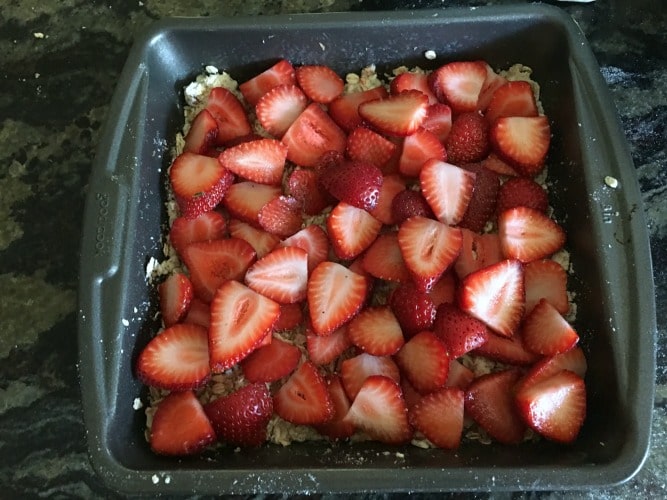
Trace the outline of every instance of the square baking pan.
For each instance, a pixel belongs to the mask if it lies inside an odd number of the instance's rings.
[[[633,164],[605,83],[583,34],[569,16],[560,10],[543,4],[456,10],[321,14],[225,19],[173,19],[156,23],[136,41],[118,84],[90,177],[81,255],[79,337],[81,386],[91,462],[107,486],[128,493],[212,493],[216,494],[350,492],[404,492],[579,489],[618,484],[631,478],[643,464],[648,450],[654,389],[655,357],[655,303],[647,230]],[[161,259],[161,236],[166,226],[164,174],[170,162],[169,149],[183,121],[182,88],[209,64],[225,70],[241,82],[283,57],[295,64],[328,64],[341,75],[375,62],[380,73],[403,64],[431,69],[451,60],[483,59],[499,70],[519,61],[533,68],[533,78],[540,83],[542,104],[552,123],[553,140],[548,163],[551,200],[557,220],[565,227],[575,276],[569,279],[578,307],[575,325],[588,359],[588,413],[578,440],[569,447],[543,441],[513,446],[464,442],[456,452],[364,443],[332,445],[326,442],[312,442],[283,447],[271,445],[239,452],[225,451],[194,458],[175,459],[153,455],[144,438],[145,416],[133,407],[136,398],[145,397],[145,389],[132,373],[136,356],[157,329],[155,289],[145,279],[150,258]],[[607,175],[619,181],[615,189],[604,183]],[[436,51],[436,60],[424,59],[426,50]]]

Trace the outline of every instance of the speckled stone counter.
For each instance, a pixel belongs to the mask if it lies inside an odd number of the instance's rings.
[[[370,0],[199,0],[188,2],[169,0],[120,0],[113,2],[82,0],[4,0],[0,9],[0,498],[117,498],[96,477],[88,461],[77,374],[77,279],[82,213],[91,164],[114,87],[135,33],[154,20],[168,16],[247,15],[345,10],[467,6],[510,3],[503,1],[477,2]],[[651,451],[645,465],[635,478],[623,485],[601,491],[469,495],[480,498],[667,498],[667,241],[667,11],[662,0],[608,0],[585,4],[557,2],[579,22],[589,39],[610,88],[630,144],[644,200],[651,241],[658,316],[658,368]]]

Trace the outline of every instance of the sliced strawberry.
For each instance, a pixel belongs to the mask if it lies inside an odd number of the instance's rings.
[[[326,220],[328,236],[333,250],[337,257],[347,260],[352,259],[359,255],[374,242],[382,226],[381,222],[373,217],[366,211],[341,201],[336,206],[328,215]]]
[[[495,152],[503,159],[510,163],[520,173],[525,176],[532,177],[542,170],[549,147],[551,136],[550,126],[546,116],[539,116],[535,117],[505,117],[497,119],[491,127],[491,141]]]
[[[173,222],[170,230],[169,237],[171,243],[178,255],[182,255],[184,250],[187,245],[194,242],[214,240],[224,238],[226,229],[226,222],[223,216],[219,213],[215,211],[209,211],[201,214],[198,217],[191,219],[184,217],[177,217]]]
[[[339,164],[321,169],[319,181],[321,186],[336,199],[361,209],[368,211],[372,210],[378,203],[380,191],[384,178],[379,168],[372,164],[352,161],[344,161]]]
[[[402,373],[419,393],[427,394],[436,390],[443,386],[448,377],[449,365],[449,358],[445,346],[435,334],[429,331],[422,331],[413,336],[400,350],[395,356],[395,360]]]
[[[297,367],[301,358],[301,351],[294,345],[277,338],[273,338],[271,342],[265,346],[259,347],[242,360],[240,364],[243,374],[248,381],[255,383],[272,382],[287,376],[294,371]]]
[[[421,127],[406,137],[405,137],[399,162],[399,172],[403,175],[410,177],[418,177],[422,166],[428,159],[434,159],[443,161],[448,157],[443,145],[435,134]]]
[[[392,217],[395,224],[400,225],[410,217],[419,216],[427,218],[434,218],[431,208],[425,199],[419,191],[409,190],[405,190],[398,193],[393,199],[391,208],[392,212]]]
[[[327,335],[339,328],[355,315],[360,310],[366,299],[368,285],[365,277],[352,272],[340,264],[327,261],[321,263],[312,271],[307,288],[307,295],[310,317],[314,332],[319,335]]]
[[[462,235],[462,247],[458,257],[454,265],[454,269],[458,277],[462,279],[469,274],[488,266],[500,262],[503,258],[500,246],[500,241],[497,234],[493,233],[481,234],[476,233],[468,229],[461,229]]]
[[[428,96],[417,90],[407,90],[400,93],[383,98],[361,103],[358,108],[359,115],[374,128],[382,133],[393,136],[406,136],[416,131],[425,117],[428,104]]]
[[[507,180],[501,187],[498,193],[498,199],[497,210],[498,214],[515,207],[522,206],[546,213],[548,206],[548,195],[544,188],[533,180],[525,177],[516,177]]]
[[[328,238],[324,230],[320,227],[316,225],[309,225],[295,233],[281,242],[279,246],[292,246],[300,248],[306,251],[308,255],[308,268],[309,274],[319,264],[327,259],[328,255]]]
[[[434,71],[430,77],[431,87],[440,101],[449,105],[454,113],[472,112],[477,110],[479,97],[487,77],[486,63],[479,61],[456,61],[444,65]]]
[[[366,353],[362,353],[358,355],[343,361],[340,366],[340,374],[343,385],[350,400],[354,400],[364,382],[370,377],[375,375],[379,375],[390,378],[396,382],[400,381],[400,372],[398,367],[391,357],[384,356],[380,357],[371,355]]]
[[[389,304],[401,327],[406,338],[410,338],[416,334],[422,331],[431,329],[436,313],[436,308],[430,296],[426,293],[419,291],[414,284],[406,282],[395,289],[390,296],[389,300]]]
[[[480,111],[485,112],[497,89],[498,89],[508,81],[505,78],[495,72],[488,63],[485,63],[487,74],[478,99],[477,108]]]
[[[409,413],[410,423],[418,430],[432,443],[439,448],[450,449],[455,449],[459,446],[462,436],[464,416],[464,392],[457,388],[442,388],[423,397]]]
[[[273,413],[273,401],[270,393],[265,384],[253,383],[245,386],[225,396],[219,397],[204,406],[204,410],[211,422],[219,440],[234,446],[240,446],[244,447],[259,446],[267,440],[267,427]]]
[[[542,212],[526,207],[516,207],[500,214],[498,218],[498,232],[502,251],[504,256],[524,262],[528,262],[548,257],[562,248],[565,242],[565,232],[562,227]]]
[[[429,105],[437,102],[437,98],[432,92],[429,83],[428,75],[426,73],[406,72],[398,75],[390,82],[390,94],[395,95],[406,90],[418,90],[427,95]]]
[[[311,103],[295,120],[282,137],[282,141],[288,148],[287,159],[303,167],[312,167],[316,166],[321,156],[328,151],[344,152],[347,140],[345,133],[317,103]]]
[[[337,98],[329,104],[328,111],[333,120],[346,132],[350,132],[363,123],[358,111],[359,104],[369,101],[384,98],[388,96],[387,90],[382,85],[368,90],[344,94]]]
[[[525,117],[531,117],[538,116],[538,110],[534,94],[531,85],[525,81],[508,81],[496,89],[491,99],[487,109],[485,115],[489,123],[494,123],[497,118],[504,117],[518,116]]]
[[[194,294],[192,284],[189,278],[183,273],[174,273],[167,277],[158,287],[159,303],[163,321],[166,327],[171,326],[181,321],[187,313]]]
[[[410,383],[406,377],[401,377],[400,384],[403,395],[409,414],[413,409],[421,400],[423,397]]]
[[[181,213],[185,217],[191,219],[197,217],[202,213],[213,209],[222,199],[234,180],[234,175],[219,164],[217,159],[206,156],[188,152],[184,152],[175,159],[170,168],[169,175],[172,188]]]
[[[516,393],[516,405],[520,414],[526,423],[538,433],[547,439],[562,443],[569,443],[575,440],[583,424],[586,413],[586,388],[583,379],[569,370],[563,370],[539,382],[523,388]]]
[[[229,223],[229,231],[231,237],[244,240],[252,246],[256,253],[258,259],[263,257],[276,247],[280,241],[279,237],[263,230],[256,228],[246,223],[236,219],[231,219]]]
[[[551,356],[562,353],[574,347],[579,340],[579,336],[574,329],[546,299],[541,299],[526,317],[522,325],[522,336],[524,344],[528,350],[540,355]]]
[[[488,339],[490,333],[486,325],[482,322],[460,310],[457,305],[444,303],[438,306],[436,316],[433,325],[433,331],[445,345],[450,358],[455,359],[483,345]]]
[[[419,290],[427,292],[433,285],[455,260],[461,248],[462,238],[460,229],[451,227],[434,220],[417,216],[409,219],[402,223],[398,231],[398,241],[406,266],[410,272]]]
[[[448,378],[445,383],[445,387],[454,387],[465,390],[469,387],[470,383],[474,380],[475,376],[474,372],[455,359],[450,359]]]
[[[412,434],[407,415],[407,407],[403,398],[401,389],[397,382],[385,376],[371,376],[364,382],[343,421],[352,423],[358,429],[368,434],[370,438],[388,444],[399,444],[407,442],[411,438]]]
[[[281,142],[273,139],[260,139],[239,144],[226,149],[219,155],[218,159],[221,165],[226,169],[241,177],[250,181],[265,184],[280,184],[285,164],[287,149]]]
[[[422,122],[422,127],[436,135],[441,142],[445,142],[451,130],[452,124],[452,114],[451,109],[448,105],[441,103],[436,103],[428,106],[426,116]]]
[[[287,331],[298,327],[303,321],[304,317],[302,309],[302,304],[298,303],[292,304],[280,304],[280,315],[277,322],[274,325],[274,331]]]
[[[218,125],[216,121],[209,111],[202,109],[194,118],[188,131],[185,137],[184,151],[200,154],[207,154],[215,145],[218,138]]]
[[[509,338],[494,334],[489,335],[487,342],[476,349],[474,353],[493,360],[513,365],[523,366],[535,363],[540,357],[532,352],[527,350],[524,345],[520,335],[518,333]]]
[[[223,145],[227,145],[231,142],[250,135],[252,131],[246,112],[238,98],[228,89],[221,87],[214,87],[210,92],[206,104],[206,109],[213,117],[217,123],[218,131],[217,138],[217,142]]]
[[[296,75],[297,83],[308,97],[313,101],[326,104],[329,103],[342,94],[345,84],[341,77],[329,67],[322,65],[304,65],[296,68]]]
[[[549,259],[538,260],[527,263],[524,267],[525,273],[526,313],[530,312],[540,299],[544,298],[552,304],[558,312],[564,315],[569,311],[569,304],[567,292],[567,274],[561,265],[554,261]]]
[[[331,363],[342,354],[345,350],[349,348],[352,344],[347,334],[347,325],[344,326],[325,336],[317,335],[309,331],[306,336],[306,346],[310,360],[318,365],[325,365]]]
[[[307,361],[302,364],[278,390],[274,396],[274,409],[277,415],[289,422],[300,425],[309,425],[320,424],[330,421],[334,416],[334,405],[325,380],[313,363]]]
[[[295,72],[294,68],[289,61],[282,59],[277,62],[269,68],[239,85],[239,89],[245,99],[251,106],[255,106],[261,97],[267,92],[278,85],[287,84],[296,84]]]
[[[504,260],[496,264],[481,269],[465,277],[461,284],[459,304],[463,311],[480,320],[496,332],[503,336],[510,337],[514,334],[522,318],[524,310],[524,293],[523,266],[518,260]]]
[[[281,192],[280,186],[272,186],[245,181],[234,183],[227,191],[223,200],[223,204],[232,216],[249,223],[255,226],[259,227],[258,215],[261,209],[270,201],[280,196]]]
[[[380,234],[366,251],[363,256],[362,265],[363,269],[371,276],[385,280],[399,282],[407,282],[411,279],[398,243],[397,233],[393,232]]]
[[[191,301],[189,309],[186,316],[183,320],[184,323],[199,325],[205,327],[207,330],[210,325],[210,307],[208,303],[200,299],[195,296]]]
[[[580,347],[574,347],[566,352],[545,358],[535,363],[521,380],[516,389],[518,391],[528,387],[528,386],[542,381],[554,375],[562,370],[568,370],[578,375],[579,377],[584,378],[587,370],[587,363],[585,355]]]
[[[350,402],[344,390],[339,376],[333,375],[327,378],[327,385],[334,409],[334,416],[329,422],[322,424],[316,426],[317,431],[331,439],[344,439],[352,436],[355,430],[354,425],[348,421],[343,421],[348,412],[350,407]]]
[[[366,353],[377,356],[386,356],[395,354],[404,344],[403,334],[397,319],[389,307],[382,306],[378,307],[367,308],[362,311],[349,322],[347,330],[348,337],[352,343]]]
[[[211,324],[209,330],[209,341],[210,363],[213,372],[218,373],[228,369],[251,353],[266,336],[270,334],[272,328],[279,316],[280,308],[277,303],[255,292],[249,288],[236,281],[230,280],[222,284],[217,290],[211,304]]]
[[[434,285],[428,294],[436,307],[443,303],[453,303],[455,300],[457,284],[454,275],[451,271],[447,271],[442,276]]]
[[[476,112],[471,112],[467,113],[463,113],[454,118],[450,132],[445,143],[447,154],[447,161],[458,166],[468,163],[478,162],[486,157],[490,148],[489,127],[488,123],[480,113]]]
[[[281,138],[290,126],[309,104],[309,100],[303,92],[298,86],[291,84],[283,84],[273,88],[266,93],[260,98],[255,107],[255,111],[257,119],[264,129],[273,137]]]
[[[385,175],[381,186],[377,205],[370,211],[371,215],[386,225],[392,225],[396,223],[392,206],[394,198],[400,193],[406,190],[406,184],[402,177],[398,175],[391,174]]]
[[[260,226],[268,232],[284,238],[292,235],[301,229],[303,221],[300,203],[294,198],[290,196],[280,196],[267,202],[260,210],[258,214],[258,221]]]
[[[295,168],[289,175],[287,183],[287,194],[298,200],[305,214],[310,215],[317,215],[328,206],[335,202],[330,195],[320,188],[318,179],[319,179],[317,172],[311,169]]]
[[[497,173],[498,174],[507,176],[511,177],[515,177],[519,175],[517,171],[513,167],[493,153],[490,153],[485,159],[480,162],[484,167]]]
[[[152,422],[149,441],[152,450],[157,454],[178,456],[199,454],[207,447],[215,442],[216,434],[199,401],[192,391],[174,392],[168,395],[158,403]]]
[[[462,219],[472,196],[474,185],[475,174],[469,171],[439,160],[429,160],[423,165],[419,176],[422,193],[438,220],[449,225],[455,225]]]
[[[245,275],[245,283],[253,290],[279,303],[295,303],[306,299],[306,289],[308,277],[308,253],[299,247],[289,246],[277,248],[253,264],[247,271]]]
[[[487,169],[479,163],[465,165],[464,168],[475,173],[475,180],[473,192],[465,214],[459,224],[460,227],[469,229],[475,232],[481,232],[490,218],[495,213],[499,188],[500,190],[500,179],[496,173]]]
[[[483,375],[472,382],[465,393],[465,412],[471,418],[494,439],[504,444],[518,444],[524,439],[525,427],[514,406],[514,394],[513,389],[522,374],[516,369],[512,369]]]
[[[359,126],[352,130],[347,137],[346,153],[351,160],[367,163],[371,163],[381,169],[391,158],[397,148],[396,144],[379,134],[365,127]]]

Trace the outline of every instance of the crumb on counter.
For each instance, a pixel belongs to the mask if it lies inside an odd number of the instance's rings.
[[[613,189],[615,189],[619,186],[619,182],[618,181],[615,177],[611,176],[605,176],[604,179],[605,184],[609,187]]]

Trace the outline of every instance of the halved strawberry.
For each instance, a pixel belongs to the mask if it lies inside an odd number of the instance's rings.
[[[409,413],[410,423],[418,430],[432,443],[439,448],[450,449],[455,449],[459,446],[462,436],[464,416],[464,392],[457,388],[442,388],[423,397]]]
[[[398,225],[402,224],[407,219],[414,216],[421,216],[427,218],[434,218],[434,214],[426,200],[419,191],[415,191],[410,189],[407,189],[396,194],[393,200],[391,206],[393,222]]]
[[[171,326],[181,321],[187,313],[194,294],[192,284],[189,278],[184,273],[175,273],[168,276],[158,287],[159,305],[165,327]]]
[[[479,96],[487,77],[486,63],[482,61],[456,61],[445,64],[434,71],[430,77],[431,88],[440,101],[449,105],[454,113],[472,112],[477,110]]]
[[[232,216],[249,223],[259,228],[258,215],[261,209],[270,201],[280,196],[282,191],[280,186],[276,186],[254,183],[249,181],[235,182],[227,191],[222,203]]]
[[[516,116],[530,117],[539,115],[534,94],[530,83],[523,81],[508,81],[496,89],[490,101],[487,109],[485,115],[489,123],[494,123],[496,119],[501,117]]]
[[[300,203],[294,197],[281,195],[267,202],[260,210],[258,214],[258,221],[260,226],[268,232],[284,238],[292,235],[301,229],[303,221]]]
[[[470,383],[474,380],[475,376],[474,372],[455,359],[450,359],[448,378],[445,383],[445,387],[454,387],[465,390],[469,387]]]
[[[410,177],[418,177],[422,166],[428,159],[434,159],[443,161],[447,158],[447,154],[443,145],[435,134],[421,127],[420,127],[405,138],[403,142],[402,150],[399,162],[399,172],[403,175]]]
[[[482,322],[460,310],[459,307],[453,304],[444,303],[438,306],[435,319],[433,325],[433,331],[446,347],[450,358],[455,359],[477,348],[485,343],[488,339],[490,333],[486,325]]]
[[[428,293],[433,302],[436,307],[443,303],[454,303],[456,296],[456,291],[457,285],[454,274],[451,270],[445,272]]]
[[[409,219],[402,223],[398,231],[398,241],[406,266],[410,272],[418,289],[425,292],[429,290],[456,258],[461,248],[462,238],[460,229],[448,226],[432,219],[417,216]]]
[[[413,336],[398,352],[395,356],[395,360],[402,373],[419,393],[427,394],[441,388],[447,379],[449,370],[449,357],[445,346],[435,334],[429,331],[422,331]]]
[[[406,184],[404,179],[398,175],[392,174],[385,175],[380,189],[378,203],[369,213],[386,225],[392,225],[396,223],[392,206],[394,198],[400,193],[406,190]],[[428,206],[424,199],[424,205]]]
[[[216,434],[198,399],[192,391],[172,392],[159,402],[152,421],[149,440],[151,449],[157,454],[178,456],[185,455],[194,455],[199,453],[216,441]]]
[[[358,112],[361,117],[379,132],[393,136],[405,136],[415,132],[425,118],[428,105],[428,96],[418,90],[406,90],[396,94],[383,98],[361,103],[358,107]]]
[[[469,274],[485,267],[500,262],[503,258],[500,246],[500,241],[496,233],[479,234],[468,229],[462,227],[462,247],[458,257],[454,265],[454,270],[458,277],[462,279]]]
[[[406,405],[408,409],[408,416],[415,406],[420,402],[423,397],[410,383],[406,377],[401,377],[400,384],[401,388]]]
[[[281,142],[273,139],[258,139],[253,141],[245,142],[226,149],[219,155],[218,160],[224,168],[247,180],[263,184],[280,184],[285,164],[287,149]]]
[[[345,84],[341,77],[337,73],[327,66],[321,65],[304,65],[296,68],[296,79],[298,84],[306,95],[312,100],[316,102],[325,104],[329,103],[342,94]]]
[[[291,246],[300,248],[306,251],[308,255],[308,268],[309,274],[319,264],[327,259],[329,247],[327,235],[323,229],[316,225],[309,225],[295,233],[281,242],[279,246]]]
[[[309,104],[309,100],[303,92],[298,86],[291,84],[283,84],[273,88],[266,93],[260,98],[255,107],[255,111],[257,119],[264,129],[273,137],[281,138],[290,126]]]
[[[308,275],[308,256],[306,251],[298,247],[290,246],[276,248],[253,264],[247,271],[245,275],[245,283],[253,290],[279,303],[295,303],[306,299],[306,290]]]
[[[552,304],[560,314],[566,314],[569,310],[569,302],[567,292],[567,273],[559,263],[549,259],[537,260],[527,263],[524,267],[524,275],[526,299],[526,313],[530,312],[540,299],[544,298]]]
[[[352,130],[347,137],[346,151],[349,158],[354,161],[370,163],[381,169],[391,158],[398,146],[380,134],[373,131],[365,127],[359,126]]]
[[[525,177],[514,177],[503,183],[498,193],[498,199],[497,210],[498,214],[514,207],[523,206],[537,210],[541,212],[546,213],[548,206],[548,195],[544,188],[532,179]]]
[[[218,138],[218,125],[216,121],[209,111],[202,109],[194,118],[185,137],[184,151],[200,154],[207,154],[215,145]]]
[[[261,97],[267,92],[278,85],[285,84],[296,84],[295,72],[294,68],[290,62],[284,59],[281,59],[269,68],[239,85],[239,89],[245,99],[251,106],[255,106]]]
[[[366,353],[362,353],[358,355],[344,360],[340,366],[340,374],[343,386],[350,400],[354,400],[364,382],[370,377],[375,375],[379,375],[390,378],[396,382],[400,381],[400,372],[398,367],[391,357],[385,356],[374,356]]]
[[[487,63],[485,63],[487,74],[478,99],[477,108],[480,111],[485,112],[487,109],[491,100],[497,89],[504,85],[507,81],[505,78],[495,72],[491,66]]]
[[[339,375],[332,375],[327,378],[327,385],[334,409],[334,415],[332,419],[326,423],[315,426],[317,431],[331,439],[344,439],[352,436],[355,430],[353,423],[343,420],[350,408],[350,402],[344,390]]]
[[[490,153],[487,157],[480,162],[484,167],[499,174],[511,177],[515,177],[519,175],[517,171],[513,167],[493,153]]]
[[[394,95],[406,90],[418,90],[427,95],[429,105],[437,102],[437,97],[433,94],[429,84],[428,73],[410,72],[406,72],[398,75],[390,82],[390,92]]]
[[[502,251],[504,256],[526,262],[542,259],[551,255],[562,248],[565,242],[565,232],[562,227],[546,215],[536,210],[520,206],[501,213],[498,218],[498,232]]]
[[[441,142],[445,142],[451,130],[452,124],[452,114],[451,109],[448,105],[441,103],[436,103],[428,106],[426,115],[422,123],[422,127],[436,135]]]
[[[539,116],[535,117],[503,117],[496,120],[491,128],[491,141],[495,152],[502,158],[510,163],[520,173],[525,176],[532,177],[542,170],[546,156],[548,152],[551,138],[551,134],[549,122],[546,116]]]
[[[319,185],[319,176],[317,172],[311,169],[299,168],[295,168],[289,175],[287,182],[286,193],[299,201],[305,214],[310,215],[317,215],[328,206],[335,202],[330,195],[323,190]]]
[[[541,357],[526,349],[521,338],[520,332],[518,332],[511,337],[505,337],[495,334],[490,334],[486,342],[477,348],[474,353],[493,360],[513,365],[523,366],[535,363]]]
[[[307,425],[321,424],[330,421],[334,416],[334,405],[325,380],[312,362],[305,361],[274,394],[274,409],[277,415],[285,420],[294,424]]]
[[[524,344],[528,350],[540,355],[552,356],[566,351],[574,347],[579,340],[579,336],[574,329],[546,299],[541,299],[526,317],[522,325],[522,336]]]
[[[214,87],[210,92],[206,104],[206,109],[213,117],[217,123],[218,129],[217,140],[218,144],[226,145],[231,142],[250,135],[252,131],[248,118],[242,104],[239,100],[232,92],[225,88],[221,87]]]
[[[184,152],[173,161],[169,171],[170,182],[181,213],[184,217],[192,219],[207,211],[213,209],[222,199],[234,180],[234,175],[218,163],[217,159],[206,156],[188,152]]]
[[[372,164],[353,161],[343,161],[339,164],[321,169],[319,183],[324,189],[336,199],[361,209],[369,211],[376,207],[379,199],[380,190],[384,179],[382,173],[379,168]]]
[[[223,283],[217,290],[211,304],[211,322],[209,330],[209,346],[211,370],[216,373],[224,371],[243,359],[254,350],[263,339],[270,334],[273,326],[278,318],[280,311],[279,304],[255,292],[249,288],[234,280],[230,280]]]
[[[280,315],[277,321],[274,325],[273,329],[278,332],[290,330],[299,326],[303,321],[304,317],[301,303],[295,303],[291,304],[280,304]]]
[[[405,344],[401,327],[391,309],[385,306],[365,308],[347,324],[347,335],[352,343],[366,353],[377,356],[386,356],[395,354]]]
[[[485,227],[487,222],[495,212],[496,208],[498,193],[500,186],[500,179],[496,173],[487,169],[479,163],[465,165],[464,168],[475,173],[475,181],[472,195],[466,211],[459,224],[460,227],[469,229],[475,232],[481,232]]]
[[[374,277],[390,281],[401,282],[408,282],[410,279],[410,275],[405,263],[399,246],[396,232],[387,232],[389,233],[380,234],[366,251],[362,258],[362,268],[369,274]]]
[[[436,308],[434,302],[427,293],[419,291],[413,283],[406,282],[397,287],[391,294],[389,298],[389,304],[401,327],[406,338],[410,338],[421,331],[430,330],[436,315]]]
[[[264,383],[272,382],[287,376],[295,370],[301,358],[301,352],[298,347],[279,338],[273,338],[269,344],[257,348],[239,363],[246,379],[250,382]]]
[[[382,226],[381,222],[373,217],[366,211],[341,201],[334,208],[327,217],[326,221],[328,236],[333,250],[338,258],[346,260],[352,259],[359,255],[374,242]]]
[[[169,240],[179,256],[181,256],[186,246],[191,243],[201,241],[206,241],[224,238],[226,230],[226,222],[224,217],[217,211],[209,211],[201,214],[195,218],[191,219],[184,217],[178,217],[174,220],[170,229]]]
[[[237,219],[231,219],[229,222],[229,228],[230,236],[234,238],[238,238],[246,241],[252,246],[256,253],[258,259],[262,258],[272,250],[279,244],[280,240],[278,236],[252,226]]]
[[[310,360],[318,365],[325,365],[330,363],[340,356],[345,350],[349,348],[352,344],[347,334],[347,325],[344,326],[325,336],[318,335],[309,330],[306,336],[306,346]]]
[[[524,294],[523,266],[518,260],[504,260],[496,264],[481,269],[466,276],[462,281],[460,290],[459,303],[462,310],[485,323],[493,330],[503,336],[510,337],[514,334],[523,316],[525,295]]]
[[[265,384],[253,383],[242,387],[227,395],[217,398],[204,406],[204,410],[211,422],[219,440],[233,446],[259,446],[267,440],[267,427],[273,413],[273,401],[270,393]]]
[[[187,314],[183,320],[184,323],[199,325],[208,329],[210,322],[210,307],[208,303],[200,299],[195,296],[191,301]]]
[[[327,335],[339,328],[355,315],[360,310],[366,299],[368,287],[366,278],[351,271],[340,264],[326,261],[321,263],[312,271],[307,288],[307,295],[310,317],[314,332],[319,335]]]
[[[409,424],[407,414],[407,407],[403,398],[401,389],[397,382],[388,377],[375,375],[366,379],[359,391],[343,421],[352,423],[358,429],[368,434],[370,438],[388,444],[400,444],[409,441],[412,435],[412,430]]]
[[[333,120],[346,132],[350,132],[363,123],[358,111],[358,106],[364,102],[387,97],[388,93],[384,86],[379,86],[368,90],[344,94],[337,98],[329,104],[328,111]]]
[[[533,365],[527,373],[522,378],[517,386],[517,391],[527,388],[527,386],[540,382],[554,375],[562,370],[568,370],[578,375],[579,377],[584,378],[587,370],[587,362],[583,350],[577,346],[565,352],[549,357],[544,358]]]
[[[475,174],[469,171],[448,163],[433,159],[426,162],[422,167],[419,176],[422,193],[438,220],[449,225],[455,225],[462,219],[472,196],[474,185]]]
[[[489,128],[488,123],[480,113],[476,112],[462,113],[455,117],[452,123],[451,129],[445,142],[447,154],[447,161],[458,166],[468,163],[478,162],[486,157],[490,149]]]

